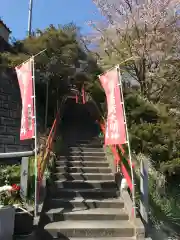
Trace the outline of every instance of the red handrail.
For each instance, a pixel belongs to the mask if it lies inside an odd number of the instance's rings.
[[[55,135],[56,135],[57,125],[59,121],[59,112],[58,112],[52,126],[46,142],[46,144],[44,148],[41,153],[41,155],[38,160],[38,177],[37,198],[39,202],[40,196],[40,191],[42,180],[44,173],[44,172],[49,161],[49,156],[52,149],[52,145]]]
[[[124,176],[124,177],[126,180],[130,190],[132,194],[133,202],[133,208],[132,212],[134,216],[136,216],[135,211],[135,201],[134,190],[134,186],[133,171],[134,165],[130,159],[127,160],[128,163],[131,170],[131,175],[129,175],[129,173],[126,168],[126,167],[123,162],[122,160],[121,162],[121,157],[118,152],[117,150],[117,146],[121,152],[124,158],[125,152],[125,151],[122,145],[118,144],[120,145],[114,145],[110,146],[112,153],[113,153],[116,166],[116,169],[118,169],[117,167],[121,166],[121,171]],[[97,109],[97,110],[100,114],[101,118],[103,122],[103,123],[97,120],[97,121],[99,124],[101,129],[105,136],[105,121],[96,103],[91,96],[90,96]],[[85,96],[84,87],[82,91],[83,95],[84,96]],[[86,100],[86,96],[83,100],[83,104]]]
[[[76,93],[75,100],[76,98],[76,103],[78,103],[78,95]]]
[[[112,153],[113,153],[116,166],[121,166],[121,169],[122,173],[127,181],[127,183],[131,191],[133,190],[133,186],[131,177],[128,172],[125,166],[121,160],[121,158],[117,151],[117,150],[116,146],[112,146],[114,145],[110,146]],[[102,131],[105,135],[105,124],[101,123],[99,123]],[[125,151],[122,146],[122,145],[119,144],[118,146],[120,149],[123,155],[125,152]],[[128,164],[130,163],[128,159]],[[134,168],[134,165],[133,166]]]
[[[57,123],[59,119],[59,112],[58,112],[54,121],[51,129],[47,140],[46,145],[49,150],[52,150],[52,145],[53,139],[56,133]]]
[[[86,102],[85,94],[84,85],[82,88],[82,99],[84,105]]]

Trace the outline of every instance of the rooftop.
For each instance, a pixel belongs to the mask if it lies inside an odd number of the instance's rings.
[[[1,24],[6,28],[9,33],[11,33],[11,31],[2,20],[1,18],[0,20],[0,24]]]

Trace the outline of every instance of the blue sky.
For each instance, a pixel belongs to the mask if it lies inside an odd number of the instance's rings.
[[[87,21],[92,20],[100,20],[101,16],[95,5],[93,4],[92,0],[34,0],[33,14],[33,18],[32,25],[33,30],[38,29],[36,28],[42,29],[46,28],[50,23],[55,25],[60,24],[64,24],[68,23],[72,21],[76,23],[78,26],[82,27],[82,31],[86,32],[90,31],[86,24]],[[24,38],[27,32],[28,18],[28,4],[29,0],[7,0],[1,1],[0,12],[0,16],[5,23],[12,31],[12,36],[16,38],[16,39],[20,39]]]

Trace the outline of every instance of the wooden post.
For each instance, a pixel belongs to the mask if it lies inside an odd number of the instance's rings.
[[[142,217],[142,219],[146,229],[146,234],[148,231],[148,214],[149,210],[148,203],[148,161],[143,159],[142,161],[141,159],[140,170],[140,195],[141,193],[140,200],[140,213]]]
[[[28,190],[28,169],[29,157],[22,157],[21,164],[21,175],[20,184],[21,190],[20,195],[21,193],[21,198],[25,200],[26,202]]]

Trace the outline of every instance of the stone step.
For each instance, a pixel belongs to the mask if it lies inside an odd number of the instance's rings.
[[[50,240],[54,239],[59,240],[136,240],[137,238],[135,236],[131,237],[100,237],[70,237],[62,236],[53,238],[45,229],[45,231],[41,230],[36,230],[36,234],[35,232],[34,235],[33,235],[24,239],[29,240],[42,240],[42,239],[46,240]],[[140,240],[151,240],[153,239],[147,238],[141,238]],[[22,240],[21,236],[20,238],[16,239],[16,238],[13,240]]]
[[[71,238],[68,238],[68,239],[66,237],[64,238],[59,239],[61,238],[55,238],[58,240],[135,240],[137,238],[133,237],[104,237],[100,238],[99,237],[97,238],[98,237],[93,238],[95,237],[91,238],[88,237],[87,239],[86,236],[84,239],[80,238],[73,238],[75,237]],[[146,239],[149,240],[151,239]]]
[[[85,152],[78,150],[80,151],[76,150],[78,151],[70,151],[72,152],[68,151],[61,151],[61,155],[64,156],[71,156],[69,157],[74,156],[76,157],[77,156],[85,157],[88,156],[86,157],[91,156],[89,157],[93,156],[91,157],[95,156],[100,157],[104,157],[104,158],[106,157],[104,152],[91,152],[87,151]]]
[[[95,149],[93,150],[89,148],[88,150],[88,148],[85,150],[84,150],[81,148],[73,148],[75,149],[70,148],[68,149],[62,149],[60,153],[62,154],[60,155],[69,156],[73,155],[76,156],[95,156],[93,155],[100,156],[105,156],[105,153],[103,149]]]
[[[101,143],[100,139],[96,137],[95,138],[87,139],[80,139],[76,141],[77,143],[82,144],[86,144],[97,143]]]
[[[78,197],[73,199],[71,198],[63,198],[65,199],[59,198],[59,199],[57,198],[47,199],[47,205],[49,206],[53,206],[53,208],[64,208],[68,209],[79,208],[87,207],[85,208],[117,208],[119,209],[124,208],[124,203],[122,199],[121,198],[117,198],[101,199],[87,199],[80,197]]]
[[[109,163],[105,161],[99,161],[99,163],[97,159],[97,161],[77,161],[73,160],[75,161],[57,161],[55,162],[56,166],[71,167],[95,167],[97,168],[102,167],[109,167]]]
[[[94,220],[98,221],[103,220],[127,220],[129,219],[127,214],[124,209],[108,208],[105,209],[101,208],[92,209],[82,208],[75,208],[71,210],[66,209],[62,208],[53,208],[46,212],[45,211],[45,215],[48,216],[50,222],[54,222],[66,220],[81,221],[91,220],[90,221]]]
[[[78,146],[72,147],[74,146],[67,148],[61,151],[64,152],[62,151],[67,152],[67,151],[70,152],[74,152],[89,153],[96,153],[98,155],[99,152],[100,154],[104,153],[104,149],[102,148],[92,148],[88,147],[88,148],[80,146]]]
[[[112,170],[108,167],[97,167],[99,168],[95,167],[66,167],[60,166],[62,167],[57,166],[59,167],[56,167],[56,172],[61,172],[65,173],[63,172],[72,173],[112,173]]]
[[[70,173],[64,172],[66,173],[56,173],[53,175],[53,179],[55,180],[59,179],[60,180],[114,180],[114,175],[111,173],[107,174],[106,172],[106,174],[102,173],[83,173],[85,174],[77,173]]]
[[[110,221],[106,220],[108,221],[63,221],[50,223],[46,225],[44,229],[53,237],[56,238],[75,237],[79,237],[84,239],[87,237],[133,237],[134,235],[134,231],[133,227],[130,223],[129,221],[124,221],[120,220]]]
[[[82,156],[84,155],[68,155],[70,156],[66,155],[67,156],[63,155],[65,156],[60,156],[56,159],[63,161],[61,160],[65,161],[69,160],[67,161],[107,161],[105,154],[104,156],[90,155]]]
[[[70,198],[81,197],[85,198],[94,199],[96,199],[110,198],[119,197],[119,192],[116,188],[110,189],[101,189],[97,188],[89,189],[76,189],[74,188],[70,189],[58,188],[53,186],[49,186],[49,193],[53,199],[55,197]]]
[[[93,188],[102,189],[113,189],[113,188],[117,189],[117,185],[114,180],[57,180],[52,184],[58,188],[73,189],[71,188],[80,189],[95,189]]]
[[[89,148],[94,148],[98,149],[99,148],[103,148],[103,144],[98,142],[96,143],[84,143],[76,141],[78,142],[74,143],[71,143],[67,144],[69,143],[65,144],[69,147],[74,147]]]
[[[72,180],[67,181],[61,180],[57,180],[53,182],[55,183],[54,184],[57,188],[74,189],[72,188],[79,189],[92,189],[96,188],[101,189],[110,189],[117,188],[117,186],[114,180],[90,180],[86,181],[82,180]]]

